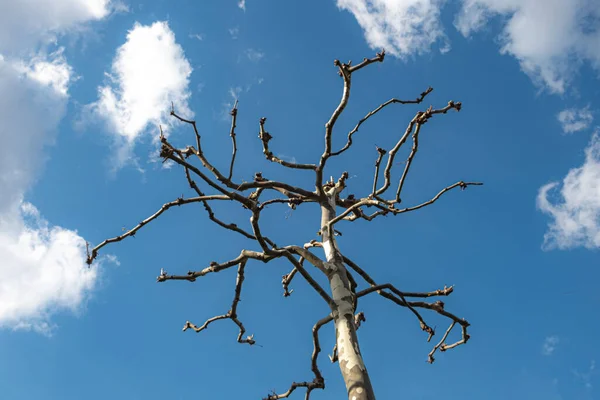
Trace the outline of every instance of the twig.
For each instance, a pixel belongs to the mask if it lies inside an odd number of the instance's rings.
[[[229,171],[228,180],[231,181],[233,173],[234,164],[236,156],[237,151],[236,138],[236,133],[235,133],[237,114],[238,110],[237,107],[238,101],[236,98],[233,108],[230,112],[231,117],[232,115],[232,120],[230,132],[230,136],[232,141],[232,156]]]
[[[91,265],[93,261],[97,256],[99,250],[108,244],[116,242],[119,242],[127,237],[132,237],[143,227],[155,219],[168,209],[174,206],[180,206],[186,204],[200,202],[206,202],[210,200],[230,200],[229,196],[215,195],[207,196],[203,195],[198,197],[186,198],[181,197],[173,201],[163,204],[159,210],[149,217],[142,221],[133,228],[121,235],[111,238],[105,240],[91,250],[91,254],[88,254],[86,264]],[[85,244],[89,247],[89,245]]]
[[[366,58],[360,63],[355,66],[351,66],[350,63],[345,64],[336,59],[333,64],[338,67],[338,73],[343,77],[344,85],[341,100],[328,121],[325,125],[325,148],[318,165],[316,169],[316,179],[315,184],[319,197],[325,197],[322,186],[323,182],[323,173],[327,160],[332,154],[332,135],[333,129],[337,120],[344,110],[349,100],[351,84],[351,74],[374,62],[383,62],[386,53],[382,50],[381,52],[376,54],[376,56],[370,59]]]
[[[314,325],[312,330],[313,342],[313,351],[311,359],[311,369],[315,377],[312,382],[304,381],[306,382],[293,382],[288,390],[282,394],[272,393],[263,400],[274,400],[287,398],[297,389],[301,387],[306,387],[306,392],[305,399],[309,399],[311,391],[315,389],[325,389],[325,381],[318,367],[318,356],[321,351],[319,339],[319,331],[322,326],[332,321],[333,317],[330,315],[320,320]]]
[[[374,193],[378,196],[380,196],[387,190],[391,184],[391,169],[394,163],[394,159],[396,154],[408,137],[417,123],[422,124],[426,123],[434,114],[446,114],[450,109],[454,109],[460,111],[462,103],[450,101],[447,106],[440,109],[434,109],[430,106],[426,112],[419,111],[412,120],[411,120],[402,136],[393,148],[388,152],[388,159],[384,173],[384,185]]]
[[[360,126],[370,118],[389,105],[394,104],[420,104],[428,94],[434,89],[430,87],[428,89],[421,93],[419,97],[415,100],[402,100],[395,98],[390,99],[365,115],[348,134],[347,141],[345,145],[339,150],[331,153],[331,156],[336,156],[346,151],[352,144],[352,136],[359,130]]]
[[[186,321],[183,330],[192,329],[198,333],[208,328],[209,324],[217,320],[224,319],[230,319],[239,327],[239,333],[237,339],[237,343],[246,343],[253,346],[256,343],[252,335],[243,338],[245,331],[243,324],[239,319],[237,315],[237,308],[240,298],[244,276],[244,271],[246,260],[244,260],[239,263],[235,289],[235,295],[230,310],[225,314],[208,319],[203,325],[199,327],[188,321]]]
[[[275,156],[269,149],[269,141],[273,138],[264,128],[266,118],[264,117],[259,120],[259,137],[262,143],[263,147],[263,153],[267,160],[280,164],[286,167],[295,169],[314,170],[318,167],[314,164],[304,164],[289,162],[281,159]]]

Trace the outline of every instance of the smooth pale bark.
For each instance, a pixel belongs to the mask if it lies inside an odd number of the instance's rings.
[[[335,202],[336,188],[332,188],[327,194],[330,200],[329,204],[321,207],[322,214],[321,229],[323,248],[327,261],[327,267],[332,296],[335,304],[333,314],[336,333],[336,340],[338,356],[338,362],[347,390],[349,400],[374,400],[375,396],[369,376],[361,355],[354,320],[353,295],[345,267],[334,236],[327,228],[327,223],[335,217]]]

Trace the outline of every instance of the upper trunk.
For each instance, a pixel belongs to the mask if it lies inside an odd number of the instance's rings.
[[[323,247],[327,261],[328,276],[334,305],[333,314],[336,332],[336,338],[338,362],[347,390],[349,400],[376,400],[368,373],[363,361],[359,346],[354,319],[354,297],[345,267],[334,236],[327,228],[327,223],[335,217],[335,188],[328,195],[330,203],[321,207],[322,212],[321,229]]]

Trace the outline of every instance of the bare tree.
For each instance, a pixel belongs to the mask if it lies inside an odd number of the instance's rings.
[[[243,286],[246,262],[256,259],[265,263],[284,257],[291,263],[292,271],[282,277],[284,296],[290,296],[289,284],[299,273],[329,306],[330,313],[317,321],[312,330],[314,348],[311,360],[312,380],[292,383],[287,392],[268,394],[266,400],[287,398],[298,388],[305,388],[307,400],[312,390],[325,388],[325,381],[318,366],[320,328],[331,322],[335,324],[336,342],[330,361],[338,363],[346,386],[349,400],[375,400],[374,392],[358,343],[357,330],[365,318],[363,312],[356,312],[359,298],[375,293],[409,310],[417,319],[422,330],[427,332],[429,342],[436,333],[425,321],[421,314],[424,309],[436,312],[449,320],[449,327],[428,355],[428,361],[433,362],[436,351],[444,351],[468,342],[468,322],[448,311],[441,300],[429,302],[423,299],[449,295],[454,291],[452,286],[430,292],[403,292],[390,283],[378,283],[362,268],[341,252],[336,240],[336,225],[342,221],[371,220],[383,215],[396,215],[414,211],[432,204],[448,191],[482,183],[460,181],[444,188],[432,198],[420,204],[404,208],[400,207],[403,186],[418,148],[420,131],[425,123],[434,116],[453,110],[460,111],[462,103],[449,101],[446,106],[437,109],[430,107],[416,114],[391,150],[377,148],[372,189],[361,198],[352,195],[342,198],[339,194],[346,186],[349,173],[345,172],[336,180],[324,180],[324,171],[329,159],[342,154],[352,146],[353,136],[365,122],[386,107],[395,104],[420,104],[433,88],[428,88],[415,100],[390,99],[365,115],[348,134],[346,144],[336,152],[332,147],[332,136],[336,122],[348,104],[353,74],[374,63],[384,61],[384,51],[371,58],[366,58],[358,64],[334,62],[343,81],[343,92],[340,102],[325,125],[325,147],[318,163],[304,164],[286,161],[276,156],[269,147],[271,136],[265,129],[266,118],[260,118],[258,136],[262,142],[263,152],[267,159],[293,170],[313,170],[315,175],[314,191],[263,177],[261,173],[256,173],[252,182],[237,182],[233,180],[235,160],[237,151],[236,137],[237,101],[231,111],[231,124],[232,156],[227,173],[223,173],[211,163],[202,150],[201,139],[195,121],[184,119],[172,109],[171,116],[191,126],[195,134],[196,144],[181,149],[174,147],[161,132],[161,157],[179,164],[183,169],[189,185],[198,196],[187,198],[181,197],[165,204],[155,213],[124,234],[104,241],[89,252],[87,261],[90,265],[104,246],[134,235],[142,228],[170,208],[192,203],[202,203],[212,221],[224,228],[238,233],[258,244],[259,250],[242,250],[236,258],[222,263],[212,262],[205,269],[181,275],[170,275],[162,269],[157,281],[180,280],[193,281],[206,275],[237,266],[237,277],[232,305],[228,313],[210,318],[201,325],[186,322],[183,329],[201,332],[217,320],[230,319],[239,327],[238,342],[255,345],[253,335],[245,336],[245,328],[238,315],[237,308]],[[308,202],[317,203],[321,209],[320,240],[311,240],[302,246],[294,245],[279,246],[262,232],[259,221],[263,210],[270,204],[286,204],[293,209]],[[250,230],[243,229],[236,224],[224,222],[215,215],[210,204],[219,201],[235,201],[250,212]],[[384,198],[392,184],[391,174],[396,154],[411,136],[412,148],[405,163],[394,196]],[[461,329],[461,338],[453,343],[445,343],[450,333],[458,324]],[[329,291],[320,286],[313,276],[314,272],[324,274],[329,282]],[[210,187],[214,194],[204,194],[196,180]],[[271,190],[277,196],[261,201],[261,194]],[[357,281],[358,275],[369,285],[360,291]],[[321,258],[310,250],[321,246],[325,257]],[[320,272],[312,271],[305,267],[306,260]],[[198,167],[190,162],[190,158],[199,160],[203,168]],[[366,209],[375,209],[370,214]]]

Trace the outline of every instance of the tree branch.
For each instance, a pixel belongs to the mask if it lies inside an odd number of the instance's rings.
[[[382,50],[381,52],[376,54],[376,56],[370,59],[366,58],[360,63],[353,67],[349,61],[346,65],[338,60],[334,60],[334,65],[338,67],[339,73],[342,77],[344,82],[344,86],[341,100],[328,121],[325,125],[325,148],[316,171],[316,178],[315,185],[318,194],[321,198],[325,196],[322,188],[323,182],[323,173],[327,160],[332,154],[332,135],[333,129],[337,120],[345,108],[349,100],[351,84],[351,77],[352,73],[361,69],[366,66],[375,62],[383,62],[386,53]]]
[[[220,264],[214,261],[210,262],[209,266],[199,271],[190,271],[185,275],[168,275],[164,269],[161,269],[161,273],[157,278],[157,282],[163,282],[169,280],[186,280],[192,282],[194,282],[197,278],[202,277],[210,273],[216,273],[221,271],[243,263],[246,263],[248,259],[254,259],[266,263],[276,258],[282,257],[279,254],[271,255],[260,252],[245,249],[240,252],[238,257]]]
[[[435,196],[429,200],[416,206],[399,209],[394,208],[393,205],[387,203],[383,203],[379,200],[375,200],[368,198],[364,198],[349,207],[330,221],[328,225],[332,226],[336,223],[346,218],[349,214],[354,212],[365,206],[374,206],[382,209],[382,213],[377,213],[371,217],[363,216],[366,219],[370,220],[379,215],[384,215],[388,213],[396,214],[400,214],[416,210],[432,204],[438,200],[444,193],[457,187],[459,187],[463,190],[470,186],[479,186],[484,184],[480,182],[468,182],[460,181],[443,189]]]
[[[454,291],[452,287],[432,292],[424,293],[410,293],[406,294],[400,291],[391,284],[376,285],[361,291],[355,295],[359,298],[369,294],[375,292],[401,306],[409,308],[417,317],[420,323],[421,329],[429,333],[428,342],[435,335],[435,331],[427,325],[421,316],[414,308],[422,308],[432,310],[444,316],[461,325],[463,329],[462,339],[451,345],[438,344],[430,354],[429,362],[433,362],[433,354],[438,347],[442,352],[467,342],[470,337],[467,333],[467,327],[470,325],[467,320],[460,318],[444,309],[445,304],[441,301],[437,301],[433,303],[429,303],[421,301],[410,302],[406,301],[405,297],[410,294],[416,297],[447,296]],[[448,333],[452,329],[453,325],[452,326],[440,343],[444,342]],[[385,292],[384,289],[389,289],[392,293]]]
[[[376,191],[375,195],[380,196],[388,189],[391,184],[391,169],[394,163],[394,159],[396,154],[408,137],[417,123],[422,125],[428,121],[435,114],[446,114],[450,109],[454,109],[460,111],[462,103],[450,101],[447,106],[440,109],[434,109],[430,106],[426,112],[419,111],[410,122],[405,132],[397,143],[388,153],[388,159],[384,173],[384,185]]]
[[[331,153],[331,156],[336,156],[344,152],[351,147],[352,143],[352,137],[359,129],[361,125],[384,108],[391,104],[420,104],[424,99],[433,90],[430,86],[426,91],[422,92],[419,97],[415,100],[402,100],[395,98],[390,99],[365,115],[348,134],[347,141],[345,145],[339,150]]]
[[[302,164],[290,162],[281,159],[275,156],[269,149],[268,143],[273,137],[269,133],[265,131],[264,126],[266,119],[265,117],[262,117],[259,122],[259,135],[258,135],[261,140],[263,147],[263,153],[267,160],[277,163],[289,168],[296,169],[314,170],[318,167],[314,164]]]
[[[197,130],[196,121],[184,119],[172,111],[171,115],[181,121],[192,125],[196,136],[197,149],[192,146],[188,146],[185,150],[176,150],[161,133],[161,142],[166,145],[161,148],[161,157],[171,159],[181,165],[186,166],[205,181],[211,186],[222,193],[226,194],[223,188],[219,187],[211,181],[194,166],[184,161],[191,154],[196,155],[204,167],[210,171],[220,183],[233,190],[242,192],[246,190],[259,188],[270,189],[295,193],[309,198],[316,199],[317,197],[315,193],[310,191],[281,182],[274,181],[263,179],[250,182],[236,183],[226,177],[215,167],[211,164],[205,156],[200,146],[200,136]],[[172,158],[174,152],[187,157],[181,159]]]
[[[253,346],[256,343],[252,335],[243,338],[243,335],[246,331],[242,323],[237,316],[237,308],[240,298],[244,276],[244,270],[246,262],[246,259],[239,263],[236,282],[234,300],[233,298],[231,309],[225,314],[211,318],[205,322],[202,326],[198,327],[187,320],[183,330],[192,329],[198,333],[208,328],[209,324],[217,320],[224,319],[230,319],[239,327],[239,333],[237,339],[237,343],[246,343]]]
[[[233,173],[234,164],[236,156],[237,151],[236,136],[235,130],[236,126],[236,122],[238,109],[237,108],[238,100],[236,99],[233,107],[230,113],[231,117],[232,115],[232,120],[230,132],[230,136],[232,141],[232,156],[230,164],[229,174],[227,180],[231,181]]]
[[[319,331],[322,326],[332,321],[333,317],[330,315],[320,320],[314,325],[312,330],[313,342],[313,351],[311,359],[311,369],[315,377],[312,382],[293,382],[288,390],[281,394],[273,393],[263,400],[274,400],[287,398],[297,389],[301,387],[306,387],[306,392],[305,399],[308,400],[310,396],[311,391],[315,389],[325,389],[325,381],[318,367],[317,359],[321,349],[319,339]]]
[[[181,197],[173,201],[163,204],[159,210],[149,217],[142,221],[133,228],[121,235],[107,239],[92,249],[91,254],[88,254],[86,261],[88,265],[91,265],[93,261],[97,256],[99,250],[108,244],[112,243],[119,242],[127,237],[134,237],[135,235],[141,228],[160,216],[165,211],[174,206],[180,206],[186,204],[200,202],[206,202],[210,200],[231,200],[228,196],[220,195],[213,195],[209,196],[201,195],[200,196],[191,198],[185,198]]]

